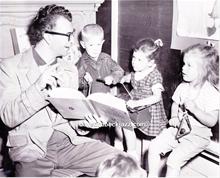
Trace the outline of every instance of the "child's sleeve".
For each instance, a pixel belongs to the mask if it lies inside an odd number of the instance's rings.
[[[156,71],[150,74],[151,75],[150,79],[151,77],[151,85],[152,85],[151,87],[154,94],[156,90],[157,91],[160,90],[161,92],[164,91],[164,88],[162,84],[163,80],[161,75],[159,71]]]
[[[115,83],[115,84],[119,82],[123,76],[124,75],[124,71],[116,62],[112,60],[112,65],[111,63],[112,68],[111,69],[112,73],[111,74],[113,77],[113,83]]]
[[[178,104],[182,104],[184,100],[184,98],[182,98],[188,96],[186,95],[186,91],[184,91],[185,89],[184,90],[185,86],[184,83],[180,83],[182,84],[179,84],[174,92],[173,97],[172,95],[172,100]]]
[[[203,108],[204,107],[206,112],[210,112],[215,110],[219,110],[220,102],[219,97],[220,99],[220,95],[219,91],[218,91],[213,87],[211,87],[207,89],[207,91],[202,94],[204,98],[204,104]]]
[[[80,59],[77,64],[78,72],[79,85],[79,89],[81,90],[86,89],[88,88],[88,84],[86,80],[85,81],[84,77],[86,73],[85,66],[84,62]]]

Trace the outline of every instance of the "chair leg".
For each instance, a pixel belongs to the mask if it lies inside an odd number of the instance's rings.
[[[146,155],[146,151],[147,151],[151,140],[149,140],[142,138],[141,141],[141,166],[144,168],[146,165],[147,159],[146,161],[147,157],[148,156],[144,156]]]
[[[144,146],[143,139],[141,139],[141,164],[142,168],[144,164]]]

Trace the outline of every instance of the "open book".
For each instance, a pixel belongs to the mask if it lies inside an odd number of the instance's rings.
[[[104,119],[108,122],[109,126],[119,126],[131,129],[133,125],[131,121],[127,110],[125,101],[122,99],[114,96],[110,94],[102,93],[93,93],[86,98],[80,91],[68,88],[56,88],[51,91],[47,100],[51,103],[64,118],[72,120],[77,119],[84,119],[85,115],[94,114]]]

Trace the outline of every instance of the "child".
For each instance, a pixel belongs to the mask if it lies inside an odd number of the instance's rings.
[[[120,177],[133,178],[133,177],[140,178],[146,178],[147,176],[146,171],[141,168],[135,160],[130,157],[121,154],[117,154],[119,155],[116,155],[112,158],[110,158],[102,162],[99,167],[97,171],[97,176],[100,177],[107,177],[111,178],[115,177],[116,178]]]
[[[138,129],[142,131],[146,135],[155,137],[165,128],[168,121],[167,120],[164,108],[161,94],[164,89],[162,85],[162,78],[161,74],[158,70],[155,61],[159,56],[159,51],[162,45],[162,41],[159,39],[155,41],[152,39],[145,38],[147,39],[142,39],[137,42],[133,52],[132,65],[134,71],[127,75],[122,78],[121,82],[130,82],[133,88],[130,94],[131,94],[132,98],[127,101],[127,105],[131,112],[130,116],[133,122]],[[134,132],[126,129],[123,129],[127,146],[127,150],[131,155],[135,156],[136,144],[136,137]],[[137,110],[137,112],[133,112],[137,108],[142,108]]]
[[[78,63],[79,77],[79,88],[84,91],[83,93],[87,95],[91,93],[100,92],[106,92],[104,93],[110,92],[110,85],[115,84],[119,82],[124,73],[123,69],[114,61],[112,60],[110,56],[102,51],[102,46],[104,42],[104,32],[101,26],[97,24],[88,24],[82,29],[81,34],[81,38],[80,45],[86,50],[83,54]],[[103,82],[99,80],[100,78]]]
[[[86,96],[92,93],[99,92],[103,92],[105,93],[110,92],[110,85],[118,83],[122,77],[124,73],[123,69],[114,61],[112,60],[110,56],[102,51],[102,46],[104,42],[104,32],[101,26],[97,24],[88,24],[82,29],[81,34],[81,38],[80,45],[86,50],[83,54],[78,63],[79,79],[79,89],[83,91]],[[96,139],[104,141],[109,142],[108,138],[105,138],[109,131],[108,128],[101,128],[95,131],[97,133],[91,136]]]
[[[181,167],[186,164],[186,162],[206,148],[210,142],[211,128],[218,122],[219,108],[219,92],[216,86],[218,85],[219,79],[218,75],[219,61],[216,50],[210,46],[200,44],[196,44],[186,49],[184,56],[184,65],[182,69],[183,78],[184,82],[179,85],[172,96],[173,102],[171,110],[171,118],[169,121],[170,127],[162,132],[162,133],[151,142],[149,149],[148,161],[149,163],[149,177],[157,177],[159,173],[159,167],[161,155],[163,155],[170,151],[172,151],[168,157],[167,164],[167,176],[172,177],[178,177]],[[192,129],[190,133],[176,140],[177,128],[179,126],[181,118],[183,114],[183,108],[185,108],[188,115],[188,118]]]

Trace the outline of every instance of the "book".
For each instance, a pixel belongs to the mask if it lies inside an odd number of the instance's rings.
[[[84,119],[86,115],[96,115],[101,118],[106,120],[109,126],[118,126],[123,127],[129,129],[133,129],[133,124],[130,119],[128,111],[126,107],[126,101],[122,99],[107,93],[93,93],[86,98],[80,91],[68,88],[55,88],[49,93],[49,97],[47,99],[65,119],[71,120],[78,119]]]

